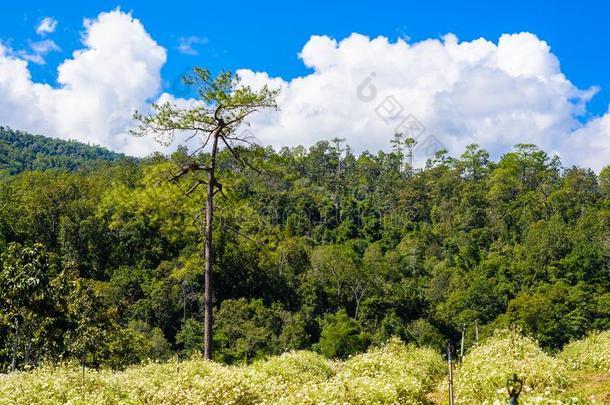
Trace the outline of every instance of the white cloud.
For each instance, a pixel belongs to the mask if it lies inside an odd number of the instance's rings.
[[[559,153],[565,162],[571,165],[575,165],[592,168],[597,171],[610,164],[610,109],[603,116],[595,118],[560,141]]]
[[[265,145],[279,146],[310,145],[319,140],[344,136],[356,151],[388,149],[395,129],[419,135],[420,148],[415,152],[420,162],[428,156],[425,143],[438,140],[454,156],[459,155],[468,143],[478,143],[497,157],[521,142],[534,143],[551,153],[558,153],[566,164],[582,164],[598,169],[610,163],[610,112],[582,124],[581,116],[587,116],[586,104],[598,89],[578,89],[562,73],[559,61],[546,42],[529,33],[504,34],[495,42],[485,39],[461,42],[453,35],[412,43],[400,39],[393,42],[384,37],[370,38],[356,33],[340,41],[324,36],[312,36],[299,54],[304,64],[312,69],[311,73],[289,80],[246,69],[238,71],[245,83],[257,88],[266,84],[283,90],[278,99],[282,111],[262,113],[252,118],[250,130]],[[150,100],[158,99],[189,106],[196,102],[165,93],[159,96],[161,83],[160,71],[166,60],[166,51],[153,40],[139,21],[128,14],[115,10],[84,22],[83,47],[58,67],[57,86],[32,82],[26,55],[21,55],[0,44],[0,124],[56,137],[74,139],[99,144],[134,155],[143,155],[162,148],[150,138],[135,138],[126,132],[134,124],[131,117],[134,110],[148,110]],[[31,43],[32,54],[55,51],[52,42]],[[199,42],[189,37],[182,42],[189,46]],[[417,122],[425,127],[423,134]]]
[[[11,54],[8,49],[0,45],[0,124],[65,139],[73,139],[98,144],[133,154],[141,155],[157,148],[152,139],[136,138],[128,134],[126,130],[134,124],[131,118],[135,109],[147,109],[147,101],[158,94],[161,82],[160,70],[166,60],[166,51],[149,36],[140,22],[129,14],[117,10],[101,14],[95,20],[86,20],[83,41],[84,48],[73,53],[72,58],[64,61],[58,68],[57,87],[33,82],[26,61]]]
[[[29,42],[30,50],[20,50],[12,52],[17,56],[28,61],[38,64],[46,64],[45,57],[49,52],[58,52],[62,50],[53,40],[47,39],[35,42]]]
[[[551,52],[548,44],[530,33],[503,34],[497,43],[482,39],[462,43],[451,33],[438,40],[427,40],[411,44],[401,40],[393,42],[384,37],[370,38],[356,33],[340,41],[324,36],[312,36],[299,55],[305,65],[313,69],[312,73],[289,81],[269,77],[264,73],[245,70],[239,71],[245,83],[258,87],[264,83],[284,88],[280,97],[281,111],[260,115],[252,120],[251,130],[265,143],[277,146],[307,144],[337,136],[344,137],[358,150],[388,149],[390,140],[396,128],[407,132],[414,116],[426,128],[422,135],[415,131],[422,148],[416,152],[422,162],[427,156],[424,145],[432,140],[439,140],[452,155],[459,155],[468,143],[479,143],[497,157],[518,143],[534,143],[548,151],[559,153],[567,164],[584,162],[597,169],[609,163],[610,153],[599,154],[600,147],[610,148],[610,115],[582,125],[577,118],[586,112],[585,105],[598,89],[578,89],[562,74],[558,58]],[[410,117],[404,125],[400,127],[401,119]],[[582,152],[575,153],[575,143]]]
[[[195,56],[199,54],[197,50],[193,46],[201,44],[206,44],[210,41],[205,37],[191,36],[188,37],[179,37],[178,40],[179,43],[177,48],[179,52],[183,54]]]
[[[48,40],[44,40],[36,42],[31,43],[31,49],[38,54],[43,54],[43,55],[53,51],[59,51],[61,50],[59,46],[52,40],[46,39]]]
[[[58,23],[54,18],[50,17],[46,16],[48,17],[44,17],[36,28],[36,33],[42,36],[52,33],[56,30]]]

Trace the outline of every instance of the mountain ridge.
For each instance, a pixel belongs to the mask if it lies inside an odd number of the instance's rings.
[[[14,130],[8,127],[0,126],[0,174],[13,175],[29,170],[45,170],[56,169],[72,171],[83,169],[92,164],[102,162],[114,162],[126,159],[136,159],[97,145],[89,145],[73,140],[64,140],[31,134],[24,131]]]

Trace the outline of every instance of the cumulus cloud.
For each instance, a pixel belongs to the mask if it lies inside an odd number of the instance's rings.
[[[592,168],[598,171],[610,164],[610,110],[602,116],[595,118],[561,140],[559,155],[563,156],[563,160],[571,164]]]
[[[279,98],[280,111],[260,113],[251,119],[249,130],[263,145],[282,146],[308,145],[335,137],[344,137],[356,151],[388,149],[394,132],[399,131],[417,138],[416,160],[420,163],[442,146],[456,157],[469,143],[477,143],[497,157],[519,143],[533,143],[550,152],[559,154],[566,164],[580,164],[598,169],[610,163],[610,113],[587,120],[586,104],[599,89],[579,89],[562,73],[560,63],[546,42],[531,33],[503,34],[496,42],[483,38],[463,42],[453,35],[412,43],[407,39],[390,40],[384,37],[371,38],[357,33],[341,40],[323,36],[312,36],[297,56],[312,72],[289,80],[246,69],[238,71],[244,83],[255,88],[265,85],[282,89]],[[166,60],[166,51],[153,40],[140,22],[129,14],[114,10],[84,22],[83,47],[58,66],[57,86],[32,81],[28,67],[28,56],[18,54],[0,44],[0,124],[51,136],[82,140],[140,156],[161,148],[150,138],[133,138],[127,131],[134,124],[131,117],[134,110],[148,110],[151,100],[168,101],[183,106],[195,106],[196,100],[181,99],[179,94],[160,93],[161,82],[160,71]],[[183,53],[196,52],[192,45],[206,42],[196,37],[180,38]],[[31,44],[32,54],[54,51],[53,42]]]
[[[56,30],[58,23],[54,18],[50,17],[46,16],[48,17],[44,17],[36,28],[36,33],[42,36],[52,33]]]
[[[195,45],[203,44],[207,44],[209,42],[208,38],[204,37],[192,36],[186,37],[179,37],[178,40],[179,44],[178,45],[178,51],[183,54],[194,56],[199,54],[197,50],[195,49]]]
[[[160,70],[166,60],[166,51],[149,36],[140,22],[129,14],[116,10],[106,13],[101,13],[96,19],[84,21],[83,48],[74,52],[71,58],[66,60],[58,67],[57,86],[33,82],[28,68],[27,61],[13,54],[0,44],[0,122],[4,125],[65,139],[73,139],[105,146],[132,154],[142,155],[156,148],[152,140],[144,138],[136,138],[126,133],[133,123],[131,118],[135,109],[147,109],[147,101],[159,93],[161,81]]]
[[[265,83],[283,89],[280,99],[281,111],[260,116],[252,121],[252,130],[263,142],[279,145],[307,144],[337,136],[344,137],[358,150],[388,149],[393,132],[398,131],[412,135],[423,147],[415,153],[421,162],[437,149],[444,146],[453,156],[461,153],[467,144],[478,143],[497,157],[518,143],[534,143],[548,151],[559,154],[567,163],[585,162],[596,169],[608,163],[606,156],[600,153],[600,145],[610,146],[610,118],[605,116],[583,125],[578,118],[586,112],[586,104],[596,92],[596,88],[578,89],[561,72],[559,60],[551,51],[548,44],[531,33],[503,34],[496,43],[485,39],[461,42],[453,35],[411,44],[402,39],[392,42],[384,37],[370,38],[356,33],[340,41],[324,36],[312,36],[299,55],[305,65],[313,69],[312,73],[289,81],[268,77],[266,73],[245,70],[239,71],[245,83],[257,87]],[[581,152],[576,154],[575,144]]]

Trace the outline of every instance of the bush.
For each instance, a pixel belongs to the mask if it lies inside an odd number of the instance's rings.
[[[320,355],[309,351],[301,351],[297,352],[289,352],[277,357],[273,357],[265,361],[254,362],[248,369],[248,376],[258,387],[264,387],[264,396],[269,403],[295,403],[296,399],[294,393],[301,391],[303,387],[322,383],[336,374],[331,362]]]
[[[506,385],[507,381],[515,373],[524,381],[522,394],[520,398],[525,403],[533,402],[558,396],[562,390],[569,385],[568,370],[564,365],[542,351],[535,341],[522,335],[518,330],[500,330],[487,340],[470,350],[456,371],[455,378],[456,403],[461,404],[503,402],[508,400]]]
[[[343,359],[353,354],[363,351],[366,347],[366,343],[364,335],[358,322],[347,315],[346,310],[342,309],[336,313],[326,315],[322,323],[323,324],[320,341],[316,346],[319,352],[329,358],[339,358]]]
[[[133,320],[128,323],[128,328],[139,334],[147,341],[150,348],[149,358],[154,359],[165,360],[169,358],[171,354],[171,347],[169,343],[166,339],[161,329],[157,327],[152,327],[146,322],[139,320]]]
[[[282,351],[277,338],[281,332],[283,320],[283,311],[278,307],[267,308],[260,299],[248,300],[244,298],[235,300],[226,300],[221,303],[220,309],[216,313],[214,333],[215,359],[229,364],[241,361],[248,361],[273,354],[278,354]]]
[[[409,341],[410,337],[403,322],[393,309],[390,309],[380,323],[376,333],[372,337],[373,344],[379,345],[384,343],[394,337],[399,338],[404,341]]]
[[[406,346],[398,341],[392,341],[387,346],[353,357],[345,363],[334,363],[313,352],[292,352],[264,361],[257,361],[248,366],[226,366],[196,358],[180,363],[151,364],[129,368],[121,372],[86,370],[84,376],[78,366],[65,365],[59,367],[45,366],[28,373],[14,373],[0,376],[0,403],[25,404],[33,403],[60,404],[68,403],[83,404],[149,403],[170,405],[187,404],[310,404],[314,403],[387,404],[416,404],[424,402],[426,393],[432,389],[433,382],[444,367],[439,355],[428,349],[417,349],[413,346]]]
[[[76,363],[57,366],[43,366],[32,371],[0,374],[0,403],[24,405],[33,403],[58,404],[137,404],[142,403],[171,405],[186,404],[296,404],[425,404],[446,399],[446,364],[438,353],[431,349],[406,345],[392,338],[386,345],[355,355],[344,361],[332,361],[310,351],[291,352],[244,366],[229,366],[203,360],[196,353],[191,360],[183,362],[152,363],[128,368],[120,371],[86,369],[84,373]],[[577,364],[572,368],[608,372],[607,363],[591,363],[597,355],[608,360],[610,332],[594,334],[580,344],[572,343],[560,354],[561,361],[544,353],[534,341],[513,330],[503,330],[471,349],[455,372],[456,404],[501,404],[507,402],[506,380],[514,373],[525,380],[519,403],[536,404],[584,403],[593,402],[592,390],[598,389],[602,403],[608,390],[602,391],[607,385],[592,388],[583,384],[584,390],[570,379],[566,363]]]
[[[572,342],[565,346],[561,353],[557,356],[568,365],[571,369],[598,372],[610,372],[610,330],[603,332],[596,332],[591,334],[584,339]]]
[[[188,318],[176,336],[176,343],[182,346],[182,353],[187,356],[189,356],[196,352],[203,350],[203,324],[192,318]]]
[[[411,345],[405,345],[396,339],[392,339],[387,345],[372,350],[367,353],[354,356],[344,363],[337,363],[337,374],[332,378],[317,384],[305,384],[288,399],[287,403],[300,403],[363,404],[419,404],[427,402],[425,396],[434,388],[434,383],[444,369],[444,364],[440,355],[430,349],[418,349]]]
[[[431,347],[443,352],[446,347],[446,340],[442,334],[431,323],[424,319],[418,319],[409,324],[406,329],[411,338],[420,346]]]

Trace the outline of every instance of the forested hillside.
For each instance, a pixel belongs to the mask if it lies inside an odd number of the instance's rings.
[[[221,151],[218,176],[226,195],[218,195],[215,234],[215,359],[229,363],[247,361],[293,349],[313,349],[328,357],[345,357],[396,336],[405,341],[440,348],[451,338],[456,343],[463,323],[466,327],[466,345],[472,345],[476,324],[483,338],[498,328],[516,324],[551,352],[595,329],[610,329],[610,167],[597,174],[581,167],[563,168],[558,160],[531,145],[519,145],[496,162],[474,145],[456,159],[441,153],[423,169],[411,170],[402,151],[354,154],[343,146],[322,142],[308,149],[300,147],[278,151],[260,148],[241,149],[239,153],[261,172],[245,169],[226,151]],[[167,159],[158,156],[141,161],[121,161],[89,171],[25,171],[0,181],[0,371],[50,360],[74,359],[88,366],[106,365],[117,368],[146,359],[188,355],[202,348],[202,307],[203,271],[200,234],[205,188],[189,190],[191,183],[167,181],[185,156],[183,149]]]
[[[38,135],[33,135],[19,131],[14,131],[8,128],[0,127],[0,174],[16,174],[28,170],[37,170],[58,169],[75,170],[102,161],[116,161],[126,157],[122,154],[112,152],[102,147],[85,145],[79,142],[54,139]]]

